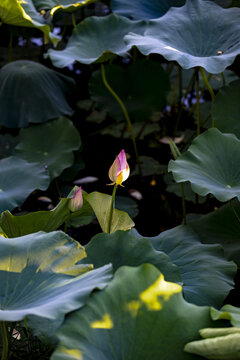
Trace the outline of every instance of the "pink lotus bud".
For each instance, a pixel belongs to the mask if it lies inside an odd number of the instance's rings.
[[[130,172],[130,169],[126,159],[126,155],[124,150],[122,150],[116,158],[113,163],[109,170],[109,178],[114,182],[110,185],[122,185],[122,182],[126,180],[129,176]]]
[[[69,204],[69,209],[71,212],[75,212],[80,210],[83,204],[82,189],[80,186],[76,191],[73,197],[70,199]]]

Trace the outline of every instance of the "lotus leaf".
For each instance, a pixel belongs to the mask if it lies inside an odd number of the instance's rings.
[[[238,329],[240,333],[240,308],[230,305],[225,305],[219,310],[214,309],[216,308],[212,308],[210,313],[213,320],[225,319],[230,321],[232,325],[238,328]]]
[[[148,20],[158,18],[162,16],[172,7],[180,7],[185,4],[185,0],[132,0],[131,2],[127,0],[111,0],[111,5],[113,12],[123,16],[129,17],[135,19],[141,19]],[[231,0],[215,0],[216,3],[222,6],[227,7],[231,2]]]
[[[93,263],[96,268],[112,262],[114,272],[120,267],[124,265],[133,266],[138,266],[144,263],[150,263],[157,267],[164,275],[167,281],[182,282],[182,279],[178,267],[172,263],[168,255],[163,252],[155,250],[149,240],[143,238],[139,239],[135,236],[125,231],[118,231],[111,234],[98,234],[92,238],[85,248],[87,253],[87,258],[82,260],[81,263]]]
[[[149,356],[153,360],[159,360],[159,354],[167,354],[167,360],[189,360],[194,358],[183,353],[183,348],[187,341],[199,339],[198,330],[211,324],[208,307],[200,307],[187,303],[182,297],[180,285],[164,281],[163,275],[152,264],[146,264],[136,268],[128,267],[121,267],[116,273],[114,279],[107,288],[100,292],[92,295],[86,306],[70,315],[58,332],[60,343],[50,360],[80,360],[93,360],[97,359],[106,360],[114,359],[119,360],[146,360]]]
[[[50,12],[51,16],[54,16],[54,14],[60,11],[69,12],[73,12],[96,1],[97,0],[32,0],[35,6],[39,11],[40,9],[49,10],[50,8]]]
[[[179,226],[170,230],[162,232],[159,236],[149,238],[156,250],[165,252],[170,258],[174,264],[178,266],[184,283],[183,288],[184,295],[187,301],[199,305],[205,305],[220,306],[227,295],[234,285],[234,279],[237,269],[236,265],[232,262],[227,261],[224,256],[222,247],[218,245],[206,245],[201,243],[198,237],[192,230],[185,226]]]
[[[172,7],[180,7],[185,4],[185,0],[133,0],[130,2],[127,0],[111,0],[111,7],[114,13],[135,19],[139,19],[148,20],[158,18],[162,16]]]
[[[33,125],[25,129],[21,129],[20,134],[20,141],[16,148],[17,155],[30,162],[34,162],[36,161],[47,167],[50,175],[52,179],[60,175],[64,169],[69,167],[73,164],[74,158],[74,151],[79,149],[81,145],[81,140],[77,130],[69,119],[63,117],[43,124]]]
[[[47,54],[51,59],[53,63],[56,67],[65,67],[71,64],[75,61],[86,64],[90,64],[97,61],[105,61],[112,58],[115,55],[125,56],[130,47],[124,43],[123,38],[128,32],[132,31],[143,34],[145,27],[145,21],[132,21],[127,18],[112,14],[104,17],[96,17],[94,16],[87,18],[79,24],[77,26],[73,31],[72,35],[69,40],[66,48],[61,51],[50,49]]]
[[[78,243],[62,232],[55,232],[49,233],[40,232],[22,237],[9,239],[0,236],[1,253],[0,256],[1,261],[0,264],[1,294],[0,299],[0,321],[16,321],[23,320],[26,316],[32,324],[36,323],[36,316],[41,324],[41,318],[48,319],[54,325],[55,319],[59,325],[66,313],[79,308],[85,304],[86,300],[92,291],[96,288],[102,289],[107,285],[111,278],[111,267],[109,265],[99,269],[91,271],[92,265],[76,265],[77,262],[85,256],[85,251]]]
[[[212,107],[212,118],[213,116],[215,126],[222,132],[231,133],[235,134],[240,139],[240,125],[239,121],[240,107],[239,99],[240,93],[240,80],[237,80],[222,88],[221,88],[216,97]]]
[[[182,182],[189,181],[193,191],[202,196],[212,193],[219,201],[227,201],[236,197],[240,198],[240,141],[235,135],[227,134],[222,134],[218,129],[209,129],[195,139],[189,149],[176,160],[175,161],[171,160],[169,164],[168,170],[171,171],[176,182]]]
[[[166,96],[169,89],[170,89],[168,76],[159,63],[152,61],[148,61],[144,60],[137,60],[125,70],[116,65],[109,65],[105,68],[107,80],[113,89],[115,89],[125,105],[131,118],[137,121],[145,121],[151,116],[154,111],[161,111],[166,105]],[[93,73],[89,83],[89,91],[92,97],[96,102],[98,106],[101,110],[106,110],[113,116],[118,119],[123,117],[121,109],[119,105],[103,84],[103,81],[101,75],[101,71],[97,71]]]
[[[93,217],[93,210],[85,199],[87,195],[83,190],[83,204],[82,208],[78,211],[72,213],[69,209],[69,202],[70,198],[63,198],[55,208],[50,211],[42,211],[32,212],[24,215],[20,215],[14,216],[9,211],[5,211],[1,214],[0,219],[0,226],[6,235],[6,236],[11,238],[25,235],[36,232],[41,231],[49,232],[57,230],[62,224],[68,222],[69,224],[73,220],[78,222],[78,226],[83,224],[87,224],[92,221]]]
[[[240,225],[239,221],[235,215],[234,212],[235,211],[240,217],[240,205],[238,201],[234,201],[232,205],[226,204],[228,205],[223,206],[217,210],[212,212],[208,214],[189,221],[187,227],[194,231],[196,235],[202,243],[215,244],[217,243],[222,245],[226,258],[233,260],[240,266]],[[232,206],[235,208],[233,212]]]
[[[0,109],[1,115],[0,120],[0,124],[10,128],[16,128],[27,127],[29,123],[40,123],[61,116],[62,114],[71,115],[73,111],[68,104],[66,98],[69,94],[75,90],[75,81],[72,79],[33,61],[23,60],[19,60],[3,66],[0,71]]]
[[[59,40],[59,38],[52,33],[50,26],[43,17],[37,11],[34,5],[32,0],[1,0],[0,7],[0,16],[1,22],[11,25],[18,26],[28,27],[32,27],[36,28],[40,30],[45,34],[47,38],[49,37],[51,41],[56,45]]]
[[[18,157],[13,156],[6,158],[0,160],[0,171],[1,175],[0,180],[0,212],[7,210],[12,210],[16,207],[21,205],[28,196],[36,189],[45,190],[48,188],[50,180],[47,170],[42,167],[40,163],[30,163]]]
[[[92,208],[98,220],[103,232],[107,232],[108,228],[109,215],[110,211],[112,197],[109,195],[97,192],[92,192],[86,196],[86,199]],[[113,211],[110,233],[112,233],[118,230],[128,230],[132,228],[135,224],[126,212],[121,211],[115,208]]]
[[[224,71],[226,67],[232,64],[235,58],[240,52],[240,43],[239,38],[240,24],[239,20],[240,14],[240,9],[236,8],[224,9],[211,1],[193,0],[187,0],[185,5],[180,8],[173,7],[162,17],[158,19],[150,21],[144,35],[132,34],[125,36],[127,46],[136,46],[145,55],[156,53],[162,55],[168,60],[177,61],[182,68],[187,69],[199,66],[205,68],[208,72],[216,74]]]

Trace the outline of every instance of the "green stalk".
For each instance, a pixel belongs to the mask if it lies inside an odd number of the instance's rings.
[[[233,200],[231,199],[229,202],[231,208],[235,216],[239,223],[240,223],[240,218],[235,209],[233,204]]]
[[[77,26],[75,16],[73,12],[72,15],[72,23],[74,28],[78,27]]]
[[[223,86],[225,86],[226,85],[226,81],[225,76],[223,71],[221,74],[223,82]]]
[[[215,99],[215,95],[213,90],[206,76],[204,69],[201,66],[200,68],[201,74],[205,84],[208,89],[209,92],[211,96],[213,102]],[[214,121],[212,116],[212,128],[214,128]]]
[[[196,73],[196,100],[197,116],[197,135],[200,135],[200,102],[199,85],[199,69],[197,66],[196,70],[195,75]]]
[[[180,183],[182,198],[182,202],[183,218],[183,222],[185,226],[186,224],[186,211],[185,198],[184,187],[184,183]],[[175,143],[171,140],[170,139],[169,144],[170,148],[174,159],[176,160],[181,154],[178,148]]]
[[[110,233],[111,231],[112,219],[114,207],[115,195],[116,195],[117,185],[115,184],[113,189],[111,202],[110,206],[109,219],[108,224],[108,228],[107,232]]]
[[[3,348],[2,353],[1,360],[7,360],[8,356],[8,341],[7,334],[6,323],[4,321],[0,321],[0,331],[2,339]]]
[[[105,69],[103,64],[101,64],[101,70],[103,82],[105,86],[109,91],[115,99],[119,104],[122,110],[128,126],[129,131],[130,131],[133,144],[139,171],[140,176],[142,175],[141,166],[136,143],[135,136],[133,130],[132,124],[128,113],[126,108],[123,102],[119,96],[117,94],[111,87],[106,78]]]

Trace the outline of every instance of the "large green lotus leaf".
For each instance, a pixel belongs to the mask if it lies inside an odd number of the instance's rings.
[[[238,80],[233,82],[228,85],[221,88],[216,97],[212,107],[212,117],[214,121],[217,128],[223,132],[230,133],[234,133],[240,139],[240,124],[239,120],[240,114],[240,105],[239,101],[240,91],[240,80]]]
[[[210,311],[212,319],[214,320],[225,319],[230,321],[232,325],[232,326],[240,328],[240,308],[230,305],[224,305],[220,310],[214,309],[216,308],[211,308],[211,311]]]
[[[184,353],[183,348],[188,341],[200,339],[198,332],[200,328],[208,326],[214,322],[210,320],[209,307],[200,307],[188,303],[183,299],[180,285],[164,281],[163,275],[152,264],[145,264],[136,268],[123,266],[117,271],[113,280],[106,289],[98,293],[93,294],[85,307],[71,314],[58,332],[60,343],[50,360],[98,360],[144,360],[148,359],[155,360],[163,359],[174,360],[192,360],[196,358]]]
[[[193,220],[188,222],[187,227],[194,231],[196,235],[202,243],[213,244],[217,243],[222,245],[226,258],[233,260],[240,266],[240,224],[231,207],[229,204],[227,204],[217,210]],[[240,206],[239,201],[233,202],[234,209],[240,217]]]
[[[60,39],[52,33],[50,26],[45,20],[37,11],[33,4],[33,0],[1,0],[0,5],[0,18],[1,22],[11,25],[25,27],[32,27],[36,28],[40,30],[45,34],[47,38],[50,38],[55,45]]]
[[[160,111],[166,106],[166,97],[167,93],[170,88],[168,75],[158,62],[144,60],[137,60],[125,70],[119,66],[115,65],[108,65],[105,69],[108,82],[121,98],[128,110],[130,117],[138,121],[145,121],[151,116],[154,111]],[[118,119],[123,117],[121,108],[120,107],[116,100],[105,87],[102,80],[101,71],[97,71],[93,72],[89,84],[89,91],[92,98],[96,101],[99,108],[107,111],[113,116]]]
[[[240,14],[240,9],[236,8],[224,9],[213,2],[209,1],[195,0],[187,0],[185,5],[180,8],[173,7],[162,17],[158,19],[150,21],[144,35],[134,34],[127,35],[125,39],[128,46],[136,46],[145,55],[156,53],[160,54],[168,60],[176,61],[185,69],[192,68],[198,66],[205,68],[208,72],[216,74],[224,71],[226,67],[232,64],[235,58],[240,52],[240,45],[239,38],[240,24],[239,20]]]
[[[176,182],[182,182],[189,181],[193,191],[202,196],[212,193],[218,200],[224,202],[236,197],[240,198],[240,140],[235,137],[237,136],[230,134],[222,134],[218,129],[209,129],[195,139],[189,149],[176,160],[175,161],[171,160],[167,169],[171,171]]]
[[[178,267],[172,263],[168,255],[160,251],[154,249],[149,239],[140,239],[126,231],[118,231],[112,234],[98,234],[92,238],[90,242],[85,247],[87,258],[82,260],[81,263],[93,263],[95,268],[96,268],[112,262],[114,272],[120,267],[124,265],[133,266],[138,266],[144,263],[150,263],[156,266],[163,274],[167,281],[182,282],[182,279]]]
[[[97,192],[92,192],[86,196],[86,200],[91,206],[98,220],[100,225],[103,232],[108,232],[108,223],[110,211],[112,197],[109,195]],[[118,230],[123,230],[125,231],[131,229],[135,224],[126,212],[121,211],[117,209],[113,209],[112,220],[110,231],[112,233]]]
[[[237,269],[236,265],[232,262],[227,261],[224,256],[222,247],[218,245],[210,245],[202,244],[195,233],[185,226],[179,226],[170,230],[166,231],[155,237],[149,238],[156,250],[165,252],[169,256],[173,263],[178,266],[184,283],[183,288],[184,295],[187,301],[199,305],[211,305],[216,307],[220,306],[227,295],[234,285],[234,279]]]
[[[111,0],[111,7],[114,13],[135,19],[141,19],[148,20],[158,18],[162,16],[172,7],[180,7],[185,4],[185,0],[132,0],[131,2],[127,0]],[[222,6],[228,6],[231,2],[231,0],[216,0],[215,2]]]
[[[19,60],[6,65],[0,71],[0,124],[10,128],[16,128],[27,127],[29,123],[37,123],[46,122],[47,120],[56,118],[64,114],[71,115],[73,111],[68,104],[66,98],[71,92],[75,91],[75,81],[72,79],[33,61],[23,60]]]
[[[69,119],[63,117],[43,124],[33,125],[20,131],[20,141],[16,148],[16,152],[18,156],[30,162],[38,162],[47,167],[51,178],[53,179],[61,174],[63,170],[71,166],[74,161],[74,154],[73,152],[79,149],[81,145],[81,141],[80,136],[77,130]]]
[[[50,49],[47,53],[56,67],[65,67],[76,61],[86,64],[90,64],[98,60],[103,61],[113,58],[113,54],[117,55],[124,56],[131,46],[126,45],[123,40],[123,38],[128,32],[133,31],[137,33],[143,33],[145,29],[145,21],[132,21],[127,18],[111,14],[103,17],[96,17],[94,16],[87,18],[79,24],[77,26],[73,31],[72,35],[69,40],[66,48],[61,51]]]
[[[83,7],[88,5],[96,1],[97,0],[33,0],[33,2],[35,6],[38,10],[42,9],[49,10],[50,8],[50,14],[52,17],[56,13],[61,11],[66,12],[73,12],[78,10]]]
[[[1,283],[0,298],[0,321],[18,321],[23,320],[26,316],[29,321],[28,324],[40,326],[42,318],[46,319],[51,322],[53,327],[59,326],[63,320],[65,314],[79,308],[84,305],[91,292],[96,288],[103,289],[111,279],[111,266],[107,266],[91,271],[93,265],[76,265],[77,262],[87,255],[81,245],[63,232],[55,232],[49,233],[39,232],[22,237],[9,239],[0,236],[1,255],[0,253],[0,279]],[[40,329],[43,333],[45,329]]]
[[[32,212],[25,215],[21,215],[13,216],[9,211],[5,211],[1,214],[0,219],[0,226],[3,231],[7,237],[11,238],[25,235],[41,231],[49,232],[57,230],[63,223],[68,223],[72,220],[78,220],[78,224],[86,224],[86,217],[92,220],[93,218],[93,210],[85,199],[87,194],[83,191],[83,207],[78,211],[72,213],[69,209],[69,205],[70,197],[61,199],[59,203],[55,208],[50,211],[44,211]]]
[[[14,156],[3,159],[0,160],[0,212],[7,210],[11,210],[18,206],[22,204],[27,197],[36,189],[45,190],[48,188],[50,180],[49,175],[47,170],[42,167],[40,163],[29,163],[25,160]]]

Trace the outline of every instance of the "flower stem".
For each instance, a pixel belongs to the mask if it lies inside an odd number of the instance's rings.
[[[108,224],[108,228],[107,232],[110,233],[111,233],[112,218],[113,214],[114,206],[115,197],[117,188],[117,185],[115,184],[113,189],[111,202],[110,206],[109,219]]]
[[[8,356],[8,340],[7,336],[6,323],[4,321],[0,321],[0,331],[2,339],[2,344],[3,346],[1,360],[7,360]]]
[[[133,144],[139,171],[140,176],[142,175],[141,166],[137,148],[135,136],[133,130],[132,124],[128,113],[126,108],[123,102],[116,92],[113,90],[108,82],[106,77],[104,65],[102,63],[101,65],[101,70],[103,82],[106,87],[115,99],[119,104],[122,110],[130,132]]]

